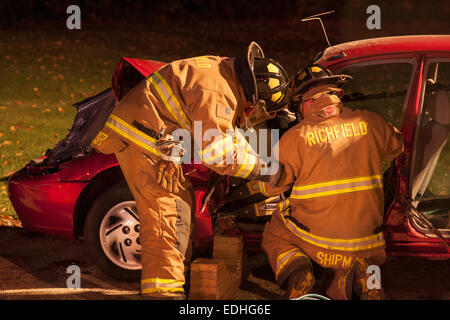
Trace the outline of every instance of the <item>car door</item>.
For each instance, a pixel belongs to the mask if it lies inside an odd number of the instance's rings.
[[[445,248],[435,234],[429,228],[443,226],[448,218],[448,196],[432,197],[428,191],[438,183],[441,192],[447,193],[448,181],[438,181],[441,176],[446,177],[448,166],[446,130],[448,123],[440,124],[440,129],[430,129],[434,133],[439,130],[439,138],[433,138],[429,148],[437,149],[424,151],[421,147],[427,134],[421,129],[420,124],[424,125],[427,111],[419,114],[424,101],[420,94],[427,84],[427,80],[436,69],[432,64],[432,60],[426,62],[422,56],[412,54],[397,59],[393,57],[379,57],[354,64],[340,64],[345,66],[334,69],[335,74],[342,73],[351,75],[354,80],[344,87],[345,93],[343,99],[344,105],[353,109],[362,108],[376,112],[403,132],[405,139],[405,152],[392,163],[384,163],[385,215],[385,234],[387,242],[387,253],[393,255],[409,255],[436,258],[446,257]],[[425,152],[431,163],[423,169],[422,175],[418,177],[419,163]],[[423,195],[426,189],[425,198],[420,198],[421,201],[410,201],[414,191],[416,196]],[[445,99],[444,93],[439,93],[439,102]],[[441,83],[446,83],[446,77],[440,76]],[[443,106],[438,112],[445,114]],[[448,231],[440,230],[446,236]],[[426,100],[431,100],[427,93]],[[441,73],[446,70],[441,67]],[[423,214],[422,209],[427,209]]]
[[[429,57],[424,62],[422,89],[412,156],[412,164],[410,170],[409,196],[414,207],[426,216],[435,228],[439,230],[443,237],[450,238],[450,131],[450,56],[445,57]],[[427,228],[416,221],[412,221],[411,226],[417,231],[427,237],[434,237]]]

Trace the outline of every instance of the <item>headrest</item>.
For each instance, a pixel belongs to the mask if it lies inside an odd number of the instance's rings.
[[[445,125],[449,125],[450,123],[450,113],[449,92],[446,90],[440,89],[436,91],[435,96],[435,102],[434,107],[431,111],[431,116],[434,121],[440,124]]]

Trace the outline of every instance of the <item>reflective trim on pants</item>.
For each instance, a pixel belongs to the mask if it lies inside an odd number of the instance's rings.
[[[276,267],[275,274],[277,280],[280,273],[288,263],[292,259],[296,257],[307,257],[300,249],[296,248],[289,250],[278,255],[276,261]]]
[[[149,278],[141,281],[141,292],[144,293],[162,292],[179,293],[184,293],[184,287],[183,289],[184,282],[171,279]]]
[[[304,230],[298,227],[296,224],[283,214],[280,214],[281,219],[288,229],[294,233],[298,237],[304,241],[309,243],[315,246],[330,250],[355,251],[359,251],[372,249],[385,246],[384,236],[382,232],[369,236],[361,238],[353,239],[344,239],[328,238],[315,235]]]

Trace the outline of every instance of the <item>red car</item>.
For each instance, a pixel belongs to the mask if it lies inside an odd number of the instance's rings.
[[[450,258],[450,251],[445,247],[450,243],[449,148],[448,139],[450,118],[449,92],[450,88],[450,36],[405,36],[362,40],[329,47],[314,60],[336,73],[350,74],[355,79],[345,87],[344,103],[347,107],[372,109],[403,131],[405,139],[405,152],[391,164],[387,164],[384,179],[386,197],[385,216],[385,234],[388,255],[444,259]],[[120,169],[114,156],[98,154],[87,146],[93,134],[88,127],[95,127],[95,121],[101,121],[128,90],[163,64],[155,61],[123,58],[115,69],[112,88],[105,91],[76,105],[78,112],[69,135],[46,154],[45,158],[30,163],[11,177],[8,186],[9,197],[25,229],[67,238],[84,238],[94,260],[105,273],[120,279],[134,279],[139,275],[140,263],[139,220],[132,196],[125,183]],[[185,165],[183,170],[194,186],[196,231],[195,238],[197,252],[208,254],[216,221],[230,215],[233,226],[227,229],[243,233],[247,249],[258,249],[261,231],[273,208],[271,201],[252,189],[246,180],[221,177],[200,165]],[[270,126],[286,129],[289,124],[290,115],[279,115]]]

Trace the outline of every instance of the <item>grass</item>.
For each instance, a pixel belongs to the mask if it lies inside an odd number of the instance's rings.
[[[138,27],[134,29],[94,30],[69,31],[63,28],[55,30],[0,30],[0,120],[0,178],[20,169],[31,159],[40,157],[68,133],[75,114],[72,104],[108,88],[111,84],[112,71],[121,56],[127,56],[165,61],[169,61],[185,57],[209,54],[230,56],[240,54],[252,39],[261,38],[261,30],[255,25],[251,25],[245,35],[241,34],[239,25],[232,26],[226,37],[221,30],[208,28],[200,24],[192,29],[174,26],[169,30],[162,28],[142,29]],[[6,192],[7,181],[0,181],[0,215],[15,215]]]

